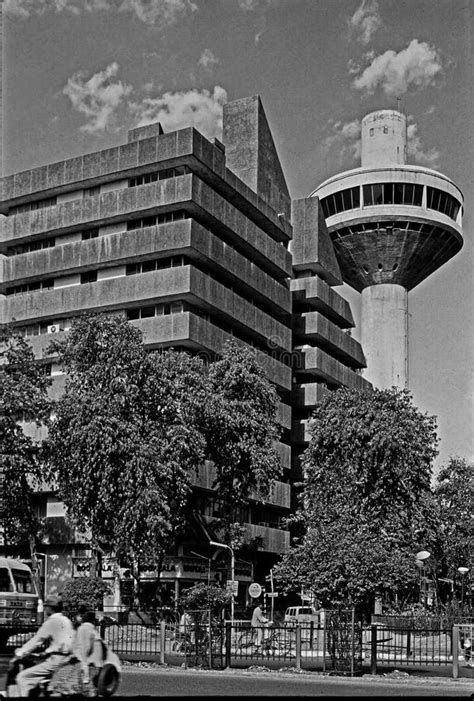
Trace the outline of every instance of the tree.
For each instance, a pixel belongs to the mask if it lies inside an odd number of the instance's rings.
[[[474,464],[468,462],[465,458],[457,457],[451,457],[446,465],[442,467],[437,476],[434,493],[439,510],[439,516],[441,528],[441,546],[438,560],[444,575],[453,578],[459,566],[466,566],[470,569],[474,564]]]
[[[179,600],[179,605],[181,609],[195,612],[200,612],[204,613],[210,611],[213,616],[217,617],[230,602],[232,596],[230,592],[222,588],[215,585],[208,585],[203,583],[199,583],[186,590]]]
[[[271,482],[281,476],[281,465],[275,446],[280,434],[280,428],[277,419],[278,394],[266,376],[253,349],[239,345],[234,341],[230,341],[224,346],[221,358],[209,366],[209,399],[206,409],[206,430],[208,457],[213,461],[216,471],[215,487],[221,507],[220,525],[224,542],[238,547],[243,544],[238,512],[251,494],[262,500],[268,498]]]
[[[422,414],[413,406],[408,391],[394,389],[365,391],[341,389],[327,394],[316,407],[310,422],[310,442],[302,460],[304,475],[296,521],[300,529],[299,538],[274,572],[287,590],[302,586],[311,590],[325,606],[357,606],[368,612],[375,598],[396,591],[401,592],[416,581],[415,553],[436,537],[435,513],[430,486],[431,463],[436,454],[437,437],[435,419]]]
[[[114,549],[117,555],[127,557],[136,572],[139,563],[154,567],[159,571],[162,557],[185,522],[185,511],[191,488],[192,473],[204,459],[204,439],[195,425],[194,413],[205,401],[205,374],[202,362],[183,353],[145,351],[141,332],[121,317],[93,314],[76,319],[65,341],[53,343],[51,351],[57,353],[67,376],[64,394],[57,403],[56,417],[51,426],[49,438],[49,465],[71,520],[83,530],[89,530],[95,547],[102,543]]]
[[[104,595],[111,595],[111,586],[101,578],[78,577],[67,581],[61,593],[61,597],[63,602],[71,613],[78,612],[80,607],[84,606],[88,609],[93,610],[100,609],[102,605]]]
[[[51,383],[51,378],[44,374],[44,366],[35,361],[34,353],[25,339],[14,332],[11,326],[5,325],[0,328],[0,443],[2,482],[1,527],[4,543],[12,545],[28,543],[34,556],[36,539],[40,536],[41,524],[34,502],[34,488],[42,478],[41,445],[24,432],[21,422],[30,422],[40,426],[48,423],[51,403],[48,397],[48,388]]]

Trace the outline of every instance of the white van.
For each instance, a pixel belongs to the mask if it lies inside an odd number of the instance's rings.
[[[310,623],[312,622],[317,625],[319,621],[319,615],[312,606],[294,606],[286,609],[284,619],[285,623]]]

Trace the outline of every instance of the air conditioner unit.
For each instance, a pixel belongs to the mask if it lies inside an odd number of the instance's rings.
[[[60,328],[58,324],[51,324],[53,325],[48,325],[47,330],[47,331],[49,334],[58,333],[60,330]]]

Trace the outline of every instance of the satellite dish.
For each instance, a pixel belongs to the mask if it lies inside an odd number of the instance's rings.
[[[422,550],[416,554],[416,559],[422,561],[423,561],[429,558],[430,556],[430,552],[425,550]]]

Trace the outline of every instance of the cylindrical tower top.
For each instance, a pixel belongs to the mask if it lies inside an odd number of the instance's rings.
[[[367,115],[362,119],[361,128],[361,166],[385,166],[393,164],[404,165],[407,159],[407,129],[406,116],[395,110],[380,110]]]

